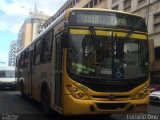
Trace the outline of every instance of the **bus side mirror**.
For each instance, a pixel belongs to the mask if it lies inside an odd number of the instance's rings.
[[[64,32],[61,37],[61,43],[62,41],[61,47],[63,48],[67,48],[68,44],[68,33],[66,32]]]

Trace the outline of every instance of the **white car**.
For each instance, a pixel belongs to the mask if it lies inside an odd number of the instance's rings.
[[[5,66],[0,66],[0,89],[16,89],[15,82],[15,68],[16,67],[10,66],[3,67]]]
[[[151,93],[150,94],[150,102],[160,103],[160,89]]]

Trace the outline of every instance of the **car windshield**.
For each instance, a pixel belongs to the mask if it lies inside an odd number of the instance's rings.
[[[115,38],[111,37],[96,35],[96,40],[98,44],[98,48],[95,44],[95,39],[94,41],[92,35],[85,35],[71,34],[70,36],[68,48],[68,68],[70,73],[80,76],[93,77],[105,79],[131,79],[148,76],[148,51],[147,44],[148,44],[147,40],[144,40],[129,38],[128,39],[116,36]]]
[[[15,78],[15,71],[13,70],[2,70],[4,71],[0,71],[0,78]]]

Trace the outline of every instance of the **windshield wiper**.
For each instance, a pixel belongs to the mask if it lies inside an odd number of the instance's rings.
[[[89,29],[91,31],[92,35],[92,39],[94,46],[96,49],[100,47],[100,44],[97,38],[97,37],[94,27],[90,26]]]

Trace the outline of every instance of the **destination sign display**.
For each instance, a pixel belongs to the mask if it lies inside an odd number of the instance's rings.
[[[147,30],[147,28],[145,22],[141,17],[129,15],[130,14],[125,14],[113,12],[94,11],[93,11],[75,11],[71,13],[69,21],[69,25],[87,26],[93,26],[108,27],[112,28],[127,29],[134,29],[138,31],[141,31],[146,32]]]
[[[93,15],[83,14],[79,14],[77,17],[77,24],[91,24],[96,25],[94,24],[99,25],[97,24],[101,25],[105,25],[118,26],[127,26],[127,22],[126,18],[119,18],[115,16],[110,17],[112,16],[100,15]]]

